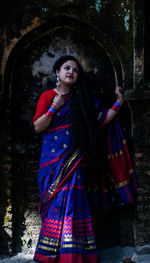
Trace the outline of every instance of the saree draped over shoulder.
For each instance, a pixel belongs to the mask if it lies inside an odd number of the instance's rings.
[[[92,221],[86,193],[84,179],[87,173],[87,166],[83,163],[84,156],[76,145],[74,145],[71,134],[69,104],[69,95],[64,95],[65,103],[57,112],[53,118],[49,128],[46,131],[43,136],[38,182],[39,189],[41,198],[40,199],[39,210],[41,214],[42,221],[42,225],[34,257],[34,261],[38,262],[49,263],[98,263],[98,254],[96,246]],[[132,172],[126,172],[126,168],[124,168],[125,174],[116,179],[115,183],[122,187],[121,182],[126,181],[127,189],[117,188],[126,203],[132,203],[133,201],[133,191],[132,183],[130,184]],[[98,118],[100,129],[104,124],[107,114],[107,110],[100,110]],[[118,137],[120,140],[119,151],[123,151],[124,144],[121,144],[122,138],[119,133]],[[111,129],[108,133],[110,138],[109,144],[111,145],[112,139],[114,138]],[[108,158],[110,165],[110,169],[113,169],[112,158]],[[115,154],[113,147],[110,148],[111,154]],[[130,201],[126,202],[126,194]],[[43,114],[48,110],[45,107]],[[50,91],[53,93],[53,97],[55,96],[54,91]],[[104,191],[104,182],[102,188]],[[114,150],[118,151],[118,147]],[[122,186],[126,186],[124,182]],[[116,164],[115,169],[118,169]],[[127,163],[131,161],[128,159]],[[116,144],[118,145],[118,140]]]

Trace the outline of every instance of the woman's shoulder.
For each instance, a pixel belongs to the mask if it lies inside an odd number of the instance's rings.
[[[51,90],[47,90],[42,93],[40,97],[44,97],[48,99],[57,95],[57,94],[54,89],[49,89]]]
[[[36,111],[35,115],[33,119],[33,123],[34,122],[41,116],[45,113],[46,113],[52,102],[54,97],[56,96],[56,92],[55,91],[51,89],[52,90],[47,90],[43,92],[39,98],[38,102],[37,103]]]
[[[52,88],[51,90],[47,90],[43,92],[40,96],[38,100],[38,103],[37,104],[41,107],[42,105],[42,108],[44,104],[46,107],[50,105],[50,104],[53,99],[57,94]]]

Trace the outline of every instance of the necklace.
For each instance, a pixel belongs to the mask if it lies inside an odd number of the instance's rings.
[[[61,92],[59,91],[55,88],[54,87],[55,92],[62,95],[65,95],[69,93],[69,91],[65,92]]]

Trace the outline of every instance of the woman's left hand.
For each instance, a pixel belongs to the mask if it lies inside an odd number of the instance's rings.
[[[121,105],[122,105],[124,101],[123,92],[123,88],[119,86],[117,86],[115,90],[115,93],[117,97],[117,102]]]
[[[122,88],[119,86],[117,86],[115,90],[115,93],[117,97],[117,101],[121,107],[121,105],[122,105],[124,101],[123,94],[123,88]],[[107,116],[105,122],[106,125],[108,123],[116,116],[117,112],[118,111],[116,111],[111,108],[108,110]]]

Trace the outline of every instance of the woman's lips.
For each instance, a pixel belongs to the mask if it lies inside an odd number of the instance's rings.
[[[73,79],[73,76],[72,75],[68,75],[67,77]]]

